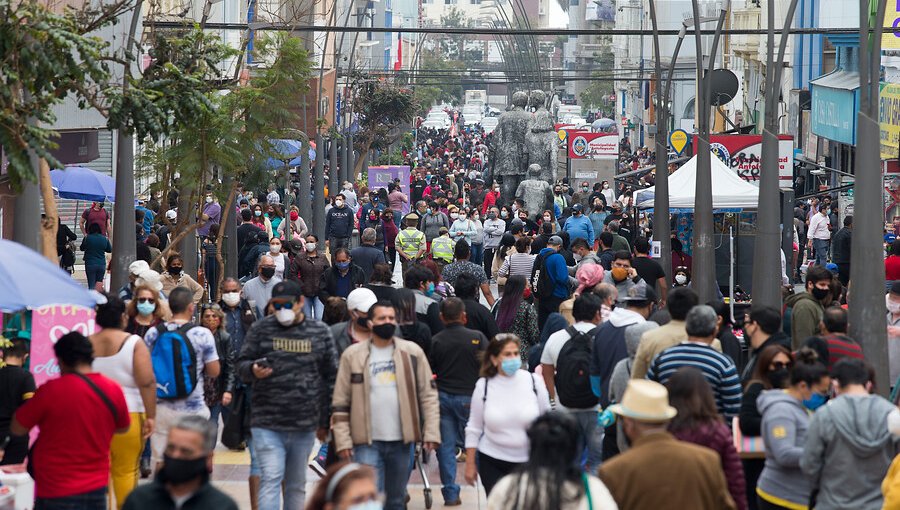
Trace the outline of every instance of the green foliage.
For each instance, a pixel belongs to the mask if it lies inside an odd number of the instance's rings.
[[[98,24],[104,24],[112,21],[89,20],[70,11],[63,14],[53,13],[35,0],[0,0],[0,144],[9,162],[9,175],[14,188],[19,190],[24,180],[35,181],[37,177],[29,159],[29,149],[48,161],[52,168],[61,164],[48,152],[57,146],[52,140],[56,133],[42,125],[51,125],[55,120],[50,107],[59,103],[69,94],[78,94],[81,106],[85,105],[91,89],[105,82],[109,76],[109,68],[104,55],[108,44],[100,39],[84,35]]]
[[[444,58],[432,52],[425,52],[421,58],[421,69],[424,76],[417,78],[415,93],[420,109],[418,113],[423,115],[435,104],[444,102],[453,103],[461,103],[464,96],[462,78],[468,75],[466,62]]]
[[[373,79],[365,76],[357,76],[354,80],[352,88],[354,110],[359,113],[358,122],[361,129],[354,139],[361,154],[370,149],[385,150],[401,136],[400,126],[411,123],[419,107],[414,93],[389,81]]]
[[[591,82],[582,92],[580,96],[581,103],[588,108],[597,108],[608,104],[607,97],[614,93],[613,81],[604,80],[598,80]],[[609,50],[605,50],[595,55],[595,64],[598,70],[593,73],[593,77],[609,76],[613,71],[615,64],[615,58],[613,53]]]

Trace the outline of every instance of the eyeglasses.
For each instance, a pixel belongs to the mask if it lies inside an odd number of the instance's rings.
[[[204,310],[209,310],[220,311],[221,309],[220,305],[219,305],[215,303],[206,303],[202,305],[201,310],[206,311]]]
[[[155,299],[153,298],[137,298],[137,302],[140,303],[146,303],[155,304]]]
[[[272,305],[273,309],[277,311],[283,309],[292,309],[294,303],[292,302],[285,302],[281,303],[277,302],[273,302]]]

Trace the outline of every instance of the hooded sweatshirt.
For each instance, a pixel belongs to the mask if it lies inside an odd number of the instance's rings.
[[[888,400],[876,395],[841,395],[816,412],[810,423],[803,455],[800,460],[801,468],[819,488],[816,508],[821,510],[840,509],[876,510],[882,508],[883,500],[879,487],[897,451],[898,443],[886,426],[888,414],[895,408]]]
[[[802,455],[809,425],[809,412],[800,401],[780,389],[763,391],[757,401],[762,417],[761,431],[764,440],[766,456],[765,466],[757,482],[757,493],[766,501],[789,508],[807,508],[811,491],[811,485],[809,480],[800,469],[800,459]]]
[[[802,344],[808,337],[818,335],[819,333],[819,325],[822,320],[824,313],[824,307],[809,292],[802,292],[789,297],[785,302],[786,307],[791,310],[790,317],[790,331],[785,331],[785,333],[789,333],[791,337],[793,350],[798,350]]]

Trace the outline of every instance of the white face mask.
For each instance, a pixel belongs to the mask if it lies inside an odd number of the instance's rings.
[[[455,220],[456,219],[459,217],[458,213],[450,213],[450,217]]]
[[[344,202],[341,200],[336,200],[335,203],[335,207],[339,207],[338,208],[342,207]]]
[[[311,252],[315,251],[317,248],[317,244],[315,243],[309,243],[309,242],[305,244],[306,251]]]
[[[293,309],[283,308],[274,312],[278,322],[283,326],[290,326],[295,321],[296,315]]]
[[[281,247],[283,247],[279,244],[273,244],[271,245],[270,246],[270,252],[274,254],[278,253],[281,251]]]
[[[679,284],[680,285],[684,285],[687,281],[687,276],[683,274],[679,274],[675,276],[675,282]]]
[[[213,198],[211,197],[206,197],[206,203],[211,203],[213,202]]]
[[[888,312],[889,310],[892,314],[896,314],[900,313],[900,303],[897,303],[889,300],[888,302],[887,300],[887,304]]]
[[[240,301],[240,292],[227,292],[222,295],[223,302],[227,305],[231,307],[235,307]]]

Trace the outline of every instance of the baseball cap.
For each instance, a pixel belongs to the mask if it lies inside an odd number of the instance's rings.
[[[146,271],[150,270],[149,264],[143,260],[139,260],[132,262],[129,266],[129,273],[133,275],[138,276],[142,273]]]
[[[350,292],[347,298],[347,306],[348,310],[353,310],[364,313],[368,313],[369,309],[378,301],[376,296],[372,290],[365,288],[357,288]]]
[[[578,203],[577,203],[572,206],[572,211],[575,212],[581,212],[583,211],[583,207],[582,204]]]
[[[657,301],[657,296],[653,289],[648,286],[643,280],[639,283],[634,285],[627,290],[624,295],[620,295],[618,300],[622,302],[637,301],[650,301],[654,302]]]
[[[174,210],[168,210],[165,214],[166,218],[170,220],[174,220],[177,216],[177,212]]]
[[[547,242],[547,245],[559,246],[563,244],[562,240],[563,239],[559,236],[554,235],[549,238]]]
[[[296,299],[302,296],[302,289],[299,284],[291,280],[285,280],[276,284],[273,288],[271,297],[272,299],[279,298],[289,298]]]

